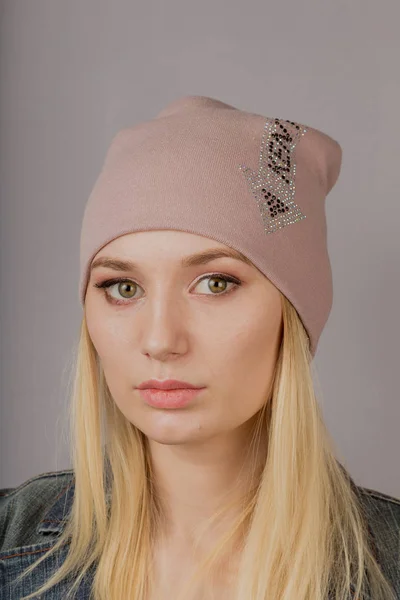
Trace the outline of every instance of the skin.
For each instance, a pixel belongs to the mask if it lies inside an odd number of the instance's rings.
[[[187,551],[192,548],[194,528],[213,513],[222,499],[240,496],[249,486],[244,456],[257,413],[268,400],[282,333],[282,309],[280,292],[255,266],[242,263],[232,258],[219,258],[205,265],[184,268],[179,264],[182,257],[212,248],[227,248],[222,244],[209,238],[175,230],[133,232],[113,240],[99,251],[95,258],[107,256],[133,260],[141,266],[139,271],[124,272],[102,267],[93,270],[89,280],[85,304],[88,330],[100,358],[106,379],[114,400],[125,417],[147,436],[156,479],[156,487],[165,507],[166,518],[163,542],[159,552],[160,564],[166,564],[169,556],[179,561],[179,569],[190,560]],[[147,406],[135,386],[150,378],[183,380],[205,388],[195,401],[181,409],[160,409]],[[133,286],[129,289],[119,282],[107,290],[112,298],[127,302],[120,306],[107,301],[104,290],[93,286],[116,277],[128,278]],[[236,514],[234,510],[204,541],[201,551],[207,551],[216,534],[222,533]],[[243,283],[238,286],[224,280],[209,278],[199,282],[200,277],[214,273],[235,277]],[[261,449],[259,455],[260,465],[265,459]]]

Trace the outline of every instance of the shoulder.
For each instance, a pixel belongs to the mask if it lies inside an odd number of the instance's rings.
[[[40,587],[57,568],[63,563],[67,556],[69,544],[64,544],[53,553],[49,552],[54,546],[67,521],[71,509],[75,485],[75,478],[72,470],[41,473],[14,488],[4,488],[0,490],[0,598],[19,598],[24,597]],[[58,583],[46,596],[50,598],[65,598],[70,590],[71,581],[68,579]],[[89,575],[85,575],[77,591],[77,598],[89,599],[93,570]],[[43,561],[20,581],[19,577],[41,557]]]
[[[39,474],[27,480],[17,487],[0,489],[0,556],[11,549],[37,543],[44,540],[42,535],[47,523],[48,529],[51,529],[51,523],[46,520],[50,510],[57,501],[73,483],[73,469],[48,472]]]
[[[365,513],[368,517],[368,520],[371,525],[387,526],[393,534],[399,534],[400,530],[400,499],[377,490],[359,486],[356,486],[361,503]]]
[[[400,599],[400,499],[391,495],[386,494],[377,490],[360,486],[356,486],[356,490],[358,494],[368,527],[371,541],[379,564],[384,572],[392,582]]]

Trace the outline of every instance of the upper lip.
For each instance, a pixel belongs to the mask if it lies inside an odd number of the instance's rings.
[[[166,390],[180,389],[184,388],[197,389],[202,386],[196,386],[184,381],[174,380],[170,379],[164,380],[151,379],[146,381],[145,381],[138,385],[138,389],[155,388]]]

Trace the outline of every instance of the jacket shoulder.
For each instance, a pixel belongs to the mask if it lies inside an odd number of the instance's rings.
[[[373,547],[379,564],[384,572],[391,581],[398,596],[400,599],[400,499],[391,495],[386,494],[377,490],[359,486],[357,486],[357,489],[365,517],[367,521],[369,531]]]
[[[5,488],[0,489],[0,554],[15,548],[37,543],[44,540],[38,533],[37,529],[39,524],[56,500],[71,483],[73,479],[73,469],[54,471],[39,474],[27,480],[17,487]]]
[[[378,521],[380,523],[382,520],[395,527],[396,533],[399,533],[400,529],[400,499],[377,490],[360,486],[357,486],[357,490],[359,494],[360,499],[365,510],[372,522]]]

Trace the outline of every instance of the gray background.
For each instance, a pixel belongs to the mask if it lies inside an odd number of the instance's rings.
[[[67,439],[66,405],[69,393],[68,371],[82,313],[78,298],[80,224],[85,204],[112,137],[118,129],[151,118],[170,101],[187,94],[212,96],[245,110],[300,122],[322,129],[340,142],[344,151],[340,179],[327,199],[328,241],[334,277],[334,306],[321,338],[315,363],[324,415],[341,459],[359,484],[400,497],[399,456],[400,255],[399,142],[400,71],[399,2],[386,0],[246,2],[231,0],[174,1],[4,0],[1,5],[0,79],[1,291],[1,487],[14,486],[39,473],[70,467]]]

